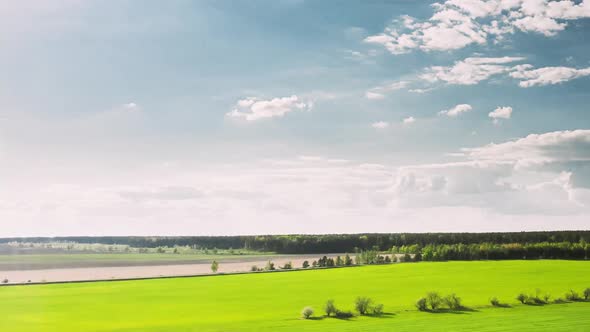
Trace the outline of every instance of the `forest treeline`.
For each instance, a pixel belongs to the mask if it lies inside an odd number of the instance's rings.
[[[534,250],[549,250],[536,248],[535,243],[542,247],[548,244],[564,243],[575,244],[590,240],[590,231],[548,231],[544,232],[470,233],[414,233],[378,234],[336,234],[314,235],[269,235],[247,236],[151,236],[147,237],[129,236],[101,237],[50,237],[0,238],[0,243],[17,242],[66,242],[116,244],[147,248],[185,246],[196,248],[219,249],[243,249],[290,254],[335,253],[355,252],[360,250],[375,249],[382,251],[389,251],[393,248],[410,247],[420,248],[420,254],[428,256],[428,248],[437,248],[437,252],[444,252],[444,257],[460,257],[466,259],[474,259],[483,258],[474,245],[490,245],[486,258],[495,259],[506,256],[505,252],[509,251],[511,257],[522,258]],[[439,245],[455,245],[443,250]],[[510,245],[517,246],[513,249]]]

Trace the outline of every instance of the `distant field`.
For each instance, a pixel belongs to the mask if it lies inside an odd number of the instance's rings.
[[[560,298],[569,289],[581,290],[590,286],[590,261],[480,261],[473,262],[414,263],[278,273],[267,273],[153,280],[0,287],[0,331],[223,331],[445,331],[588,331],[590,327],[590,303],[571,303],[540,306],[527,306],[516,303],[515,296],[520,292],[533,293],[538,288]],[[386,315],[380,318],[362,317],[349,320],[328,319],[304,320],[299,318],[302,307],[311,306],[316,310],[316,316],[322,315],[322,307],[326,300],[332,298],[341,309],[350,310],[355,296],[368,296],[385,305]],[[444,294],[456,292],[472,310],[458,313],[420,313],[412,306],[416,299],[432,289]],[[509,308],[491,308],[487,301],[492,295],[513,306]]]
[[[250,259],[257,260],[263,259],[266,257],[288,257],[288,255],[274,255],[270,253],[235,255],[231,255],[219,254],[215,255],[197,254],[187,254],[129,253],[60,253],[56,254],[33,254],[11,255],[0,255],[0,271],[11,270],[43,269],[52,268],[86,267],[115,266],[152,265],[181,264],[189,264],[209,262],[213,260],[224,261],[242,261]]]

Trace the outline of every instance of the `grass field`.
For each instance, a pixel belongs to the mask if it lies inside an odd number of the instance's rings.
[[[590,331],[590,303],[584,302],[531,306],[517,304],[514,298],[520,292],[534,293],[536,288],[560,298],[569,289],[581,290],[590,286],[590,262],[578,261],[481,261],[470,262],[413,263],[321,270],[150,280],[0,287],[0,331],[262,331],[471,331]],[[338,307],[345,310],[353,310],[353,300],[358,296],[368,296],[385,305],[384,317],[356,317],[349,320],[329,319],[303,320],[299,318],[302,307],[311,306],[316,310],[316,316],[322,315],[322,305],[332,297]],[[416,299],[432,289],[444,294],[455,291],[472,310],[453,313],[431,313],[419,312],[412,306]],[[510,308],[491,308],[487,301],[492,295],[509,304]]]

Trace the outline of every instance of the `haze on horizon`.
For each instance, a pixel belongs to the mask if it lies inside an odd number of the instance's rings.
[[[363,1],[353,2],[286,0],[260,1],[24,1],[0,3],[0,41],[0,237],[71,235],[200,235],[302,233],[503,231],[590,229],[590,44],[585,42],[590,31],[590,1],[497,0],[481,1]]]

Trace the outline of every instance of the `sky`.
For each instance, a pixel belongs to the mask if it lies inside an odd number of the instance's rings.
[[[348,1],[265,0],[165,1],[41,1],[25,0],[0,2],[0,237],[78,235],[199,235],[384,232],[460,232],[590,229],[590,1],[546,0]]]

